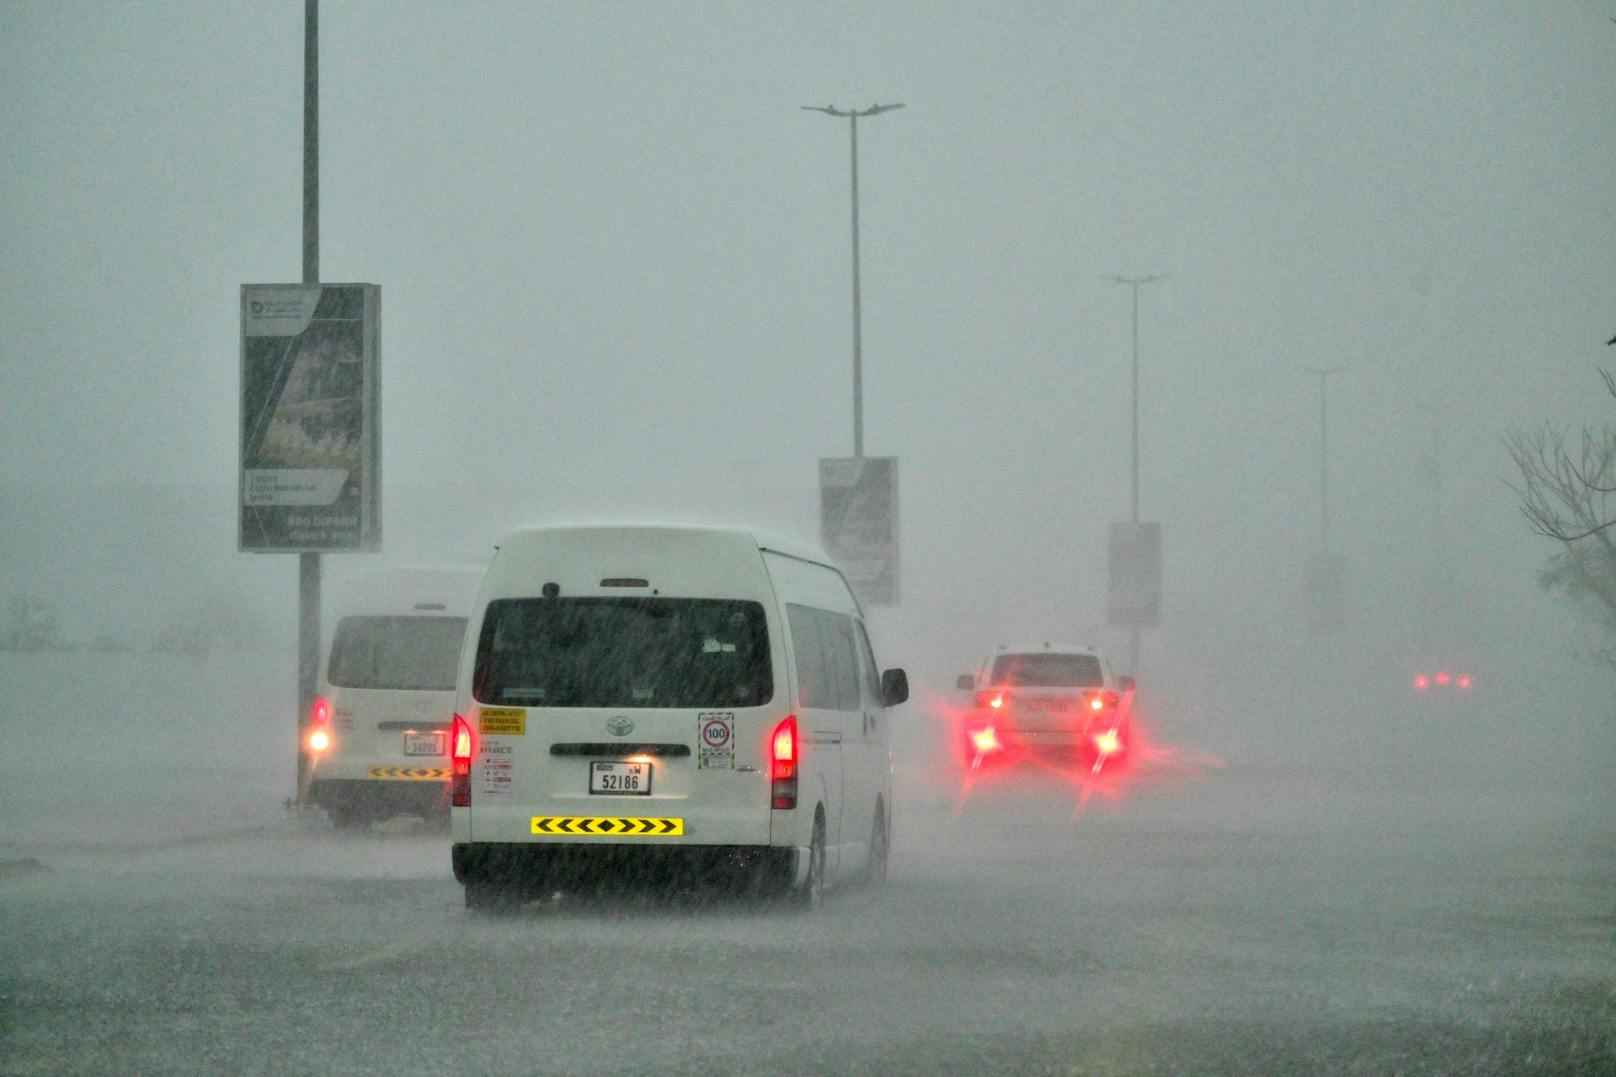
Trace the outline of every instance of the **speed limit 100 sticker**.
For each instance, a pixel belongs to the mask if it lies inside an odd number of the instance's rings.
[[[699,739],[698,768],[711,768],[720,767],[734,769],[734,714],[730,712],[706,712],[698,715]]]

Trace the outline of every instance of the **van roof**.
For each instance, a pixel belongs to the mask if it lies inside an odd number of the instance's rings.
[[[332,583],[337,598],[333,605],[338,614],[370,613],[377,614],[464,614],[469,612],[484,574],[485,567],[466,564],[436,564],[366,570]]]
[[[745,537],[760,551],[770,551],[833,568],[835,564],[822,549],[812,543],[768,531],[742,526],[642,522],[628,523],[574,523],[526,526],[515,530],[501,541],[502,545],[518,538],[556,533],[595,531],[672,531],[730,537]]]
[[[1058,642],[1041,641],[1017,645],[999,645],[995,647],[990,658],[1003,654],[1051,653],[1100,655],[1099,651],[1091,645],[1081,645]]]
[[[589,523],[524,527],[504,536],[485,584],[485,594],[535,586],[534,573],[541,572],[569,593],[596,592],[604,582],[599,572],[615,561],[627,572],[631,563],[655,566],[654,593],[740,597],[768,590],[772,585],[762,554],[773,554],[833,572],[850,595],[845,576],[822,550],[802,541],[741,527],[682,524],[630,523]],[[553,559],[559,551],[567,551],[559,562]]]

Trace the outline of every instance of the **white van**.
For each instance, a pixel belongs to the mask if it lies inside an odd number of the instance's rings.
[[[812,905],[827,886],[856,875],[884,877],[891,823],[889,708],[908,698],[904,670],[878,671],[859,607],[841,573],[819,552],[734,529],[658,526],[525,528],[501,542],[474,607],[459,672],[452,745],[452,865],[471,909],[497,906],[573,885],[706,882],[724,876],[749,889],[785,893]]]
[[[447,810],[448,738],[453,712],[455,680],[469,614],[483,570],[469,567],[401,570],[367,573],[338,588],[334,629],[302,740],[310,775],[305,800],[324,809],[335,826],[350,827],[402,814],[441,815]]]

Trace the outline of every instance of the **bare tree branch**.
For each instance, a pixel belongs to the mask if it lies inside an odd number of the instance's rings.
[[[1616,565],[1616,427],[1598,430],[1582,427],[1573,445],[1570,428],[1545,422],[1536,428],[1512,431],[1503,438],[1520,478],[1520,484],[1509,483],[1530,526],[1537,533],[1563,544],[1572,577],[1585,593],[1616,613],[1616,578],[1602,566]],[[1616,399],[1616,379],[1609,371],[1600,370],[1607,391]]]

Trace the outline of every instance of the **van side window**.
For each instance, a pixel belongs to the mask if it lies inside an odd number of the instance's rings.
[[[836,704],[835,684],[830,671],[827,652],[820,635],[820,624],[814,610],[795,604],[787,604],[787,613],[799,683],[799,705],[806,708],[834,709]]]
[[[823,613],[822,632],[830,642],[837,694],[837,709],[845,711],[856,711],[861,709],[858,663],[851,619],[845,615]]]
[[[800,685],[800,705],[807,708],[851,711],[860,708],[857,660],[851,619],[844,614],[788,603],[787,611]]]
[[[864,661],[864,680],[865,690],[871,703],[879,707],[882,697],[879,668],[876,663],[865,626],[858,622],[857,629]]]

